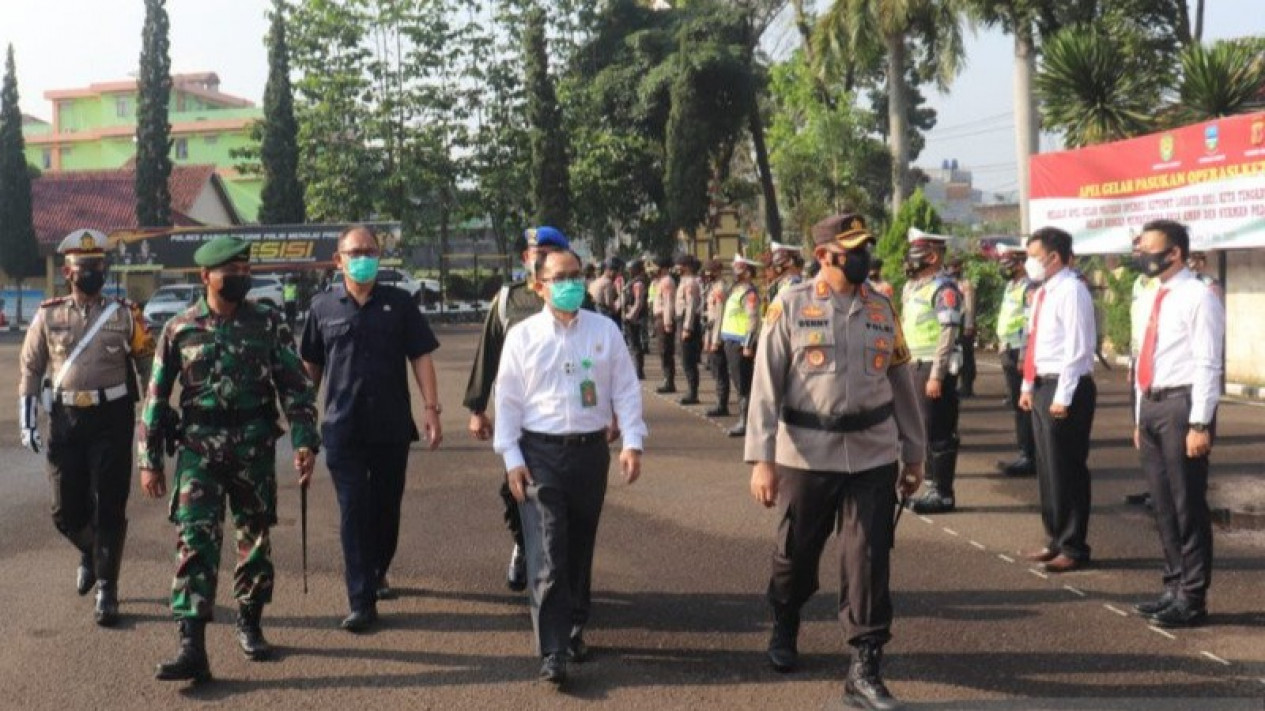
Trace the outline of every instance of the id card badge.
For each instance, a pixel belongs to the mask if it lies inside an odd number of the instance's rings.
[[[596,407],[598,403],[598,396],[595,382],[590,379],[586,379],[580,383],[580,394],[582,406],[586,408]]]

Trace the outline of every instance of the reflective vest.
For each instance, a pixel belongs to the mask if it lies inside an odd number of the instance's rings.
[[[939,322],[935,306],[935,298],[943,285],[939,278],[931,278],[923,285],[907,290],[903,300],[902,326],[912,358],[916,360],[929,360],[935,357],[942,328]]]
[[[652,309],[658,303],[657,300],[659,289],[659,278],[651,279],[648,288],[647,301],[648,307]]]
[[[1130,355],[1136,358],[1140,352],[1142,341],[1150,316],[1151,311],[1160,283],[1160,279],[1140,276],[1133,283],[1130,310],[1131,333],[1130,338]]]
[[[1029,288],[1029,282],[1023,279],[1016,281],[1011,281],[1005,288],[998,318],[996,331],[1000,346],[1004,349],[1019,349],[1024,347],[1026,338],[1027,311],[1026,298]]]
[[[725,303],[721,327],[722,337],[746,338],[750,332],[752,325],[745,306],[745,301],[748,295],[755,290],[750,284],[735,284],[730,293]]]
[[[283,301],[290,302],[297,301],[298,293],[298,289],[297,284],[292,283],[288,283],[283,286]]]

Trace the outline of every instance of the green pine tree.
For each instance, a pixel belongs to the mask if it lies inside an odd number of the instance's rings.
[[[169,178],[172,170],[170,128],[168,115],[171,87],[169,47],[169,23],[164,0],[145,0],[146,14],[144,25],[138,89],[137,155],[135,177],[135,190],[137,198],[136,216],[138,225],[144,227],[166,227],[171,225],[171,197],[169,187]]]
[[[264,179],[261,205],[258,218],[261,224],[301,224],[306,218],[303,186],[298,177],[298,126],[294,116],[293,97],[289,74],[289,54],[286,36],[285,9],[281,0],[274,0],[270,31],[267,37],[269,61],[269,74],[264,97],[264,109],[263,136],[260,150]]]
[[[22,310],[22,283],[25,278],[37,275],[40,271],[40,262],[32,215],[31,174],[24,155],[24,143],[13,47],[11,43],[8,48],[2,88],[0,92],[0,267],[17,286],[16,312],[20,321]]]
[[[571,212],[569,185],[569,162],[561,112],[557,101],[553,78],[549,74],[546,32],[546,17],[543,10],[537,7],[529,11],[524,39],[527,96],[527,113],[532,157],[531,182],[533,212],[537,224],[547,224],[565,230],[569,227]]]

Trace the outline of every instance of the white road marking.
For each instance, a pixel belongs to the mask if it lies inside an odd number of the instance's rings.
[[[954,536],[959,536],[959,533],[952,529],[947,527],[943,527],[943,531],[948,534]]]
[[[1029,568],[1027,571],[1038,577],[1044,579],[1048,579],[1048,574],[1040,571],[1034,568]]]
[[[1086,597],[1087,595],[1086,593],[1076,588],[1066,584],[1063,588],[1081,597]]]
[[[1226,666],[1231,666],[1230,662],[1210,652],[1206,651],[1201,651],[1201,655],[1213,661]],[[1265,682],[1265,680],[1261,681]]]
[[[918,515],[918,518],[922,521],[927,524],[932,524],[934,523],[932,519],[926,516]]]
[[[980,550],[986,550],[986,547],[982,544],[974,540],[970,540],[969,543],[974,547]]]
[[[1128,613],[1115,607],[1110,604],[1104,604],[1104,607],[1110,611],[1120,616],[1124,617],[1128,617]]]
[[[1149,629],[1171,640],[1177,640],[1176,636],[1170,633],[1163,629],[1153,625],[1148,625]]]
[[[1008,563],[1014,563],[1015,561],[1014,559],[1004,554],[998,554],[999,558]]]

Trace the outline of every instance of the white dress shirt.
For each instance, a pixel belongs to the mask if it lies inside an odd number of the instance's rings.
[[[518,442],[524,430],[553,435],[590,433],[605,429],[617,415],[625,449],[641,450],[648,431],[642,416],[641,386],[634,365],[621,334],[611,319],[582,309],[569,324],[562,323],[547,306],[541,312],[520,323],[508,332],[499,366],[495,395],[496,417],[494,450],[503,457],[507,471],[526,465]],[[596,397],[594,406],[585,407],[583,395],[586,381],[591,381]]]
[[[1089,290],[1070,269],[1064,268],[1047,280],[1034,296],[1029,325],[1036,323],[1034,362],[1037,376],[1058,378],[1053,404],[1070,406],[1080,377],[1092,374],[1097,340],[1094,307]],[[1032,385],[1025,382],[1022,387],[1023,392],[1031,392]],[[1035,313],[1040,304],[1040,314]]]
[[[1210,424],[1219,402],[1223,364],[1223,339],[1225,328],[1224,308],[1216,292],[1184,267],[1159,287],[1168,292],[1161,304],[1156,337],[1152,390],[1186,386],[1191,387],[1192,408],[1189,423]],[[1147,309],[1148,321],[1153,306],[1153,302]]]

